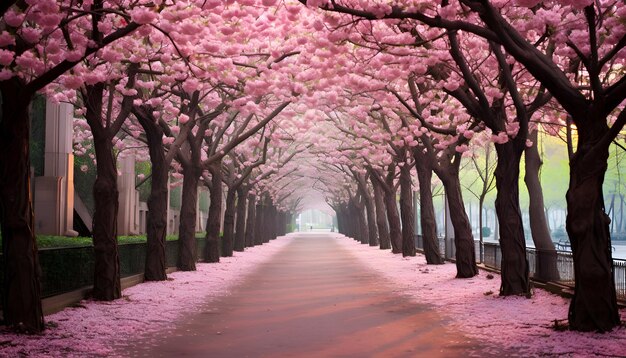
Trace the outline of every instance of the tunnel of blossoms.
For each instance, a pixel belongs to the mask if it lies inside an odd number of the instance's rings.
[[[624,342],[619,305],[624,299],[620,240],[626,239],[624,165],[626,7],[621,1],[599,0],[536,1],[532,0],[372,1],[344,0],[115,0],[6,1],[0,7],[0,219],[2,239],[2,309],[6,334],[48,332],[43,310],[38,235],[76,236],[79,208],[78,186],[88,186],[81,178],[92,175],[87,191],[90,214],[85,226],[93,246],[92,301],[117,302],[123,299],[118,239],[141,201],[144,205],[145,264],[142,271],[143,281],[167,282],[166,235],[177,235],[175,267],[180,272],[205,272],[204,263],[235,266],[232,258],[293,231],[314,230],[301,214],[308,210],[328,217],[327,229],[388,253],[400,262],[418,255],[426,270],[446,267],[451,300],[463,300],[463,283],[484,275],[485,239],[498,244],[496,287],[479,286],[513,307],[538,294],[533,287],[565,282],[571,286],[565,309],[554,320],[553,328],[575,331],[564,346],[590,334],[604,333],[609,355],[624,353],[610,344]],[[566,280],[560,266],[562,245],[566,245],[573,278]],[[39,203],[47,184],[55,194],[49,204]],[[178,192],[176,220],[171,220],[172,192]],[[45,127],[45,146],[34,134],[38,125]],[[37,174],[38,159],[45,163],[45,173]],[[48,233],[46,222],[62,223]],[[53,137],[64,144],[51,149]],[[416,278],[399,273],[407,282]]]

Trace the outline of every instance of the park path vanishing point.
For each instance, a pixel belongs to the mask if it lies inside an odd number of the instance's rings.
[[[446,326],[446,321],[429,306],[417,304],[395,292],[383,282],[381,277],[361,264],[346,250],[339,245],[336,236],[322,233],[314,234],[291,234],[291,242],[249,276],[227,296],[208,303],[198,312],[179,322],[174,329],[136,341],[133,346],[125,348],[121,354],[132,357],[391,357],[430,357],[493,356],[494,347],[487,347]]]

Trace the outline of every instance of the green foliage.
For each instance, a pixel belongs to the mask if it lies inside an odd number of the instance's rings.
[[[47,235],[37,235],[37,242],[38,248],[74,247],[89,246],[93,246],[93,241],[91,237],[71,237]],[[118,244],[124,244],[141,243],[146,242],[147,239],[145,235],[136,235],[132,236],[118,236]],[[166,235],[166,241],[174,241],[178,240],[178,235]],[[196,238],[201,238],[206,235],[203,233],[196,233]],[[2,241],[2,238],[0,234],[0,245]]]
[[[139,192],[139,200],[143,202],[147,202],[151,191],[151,178],[149,177],[151,174],[151,163],[148,161],[144,162],[136,162],[135,167],[135,171],[136,175],[143,174],[146,179],[147,180],[143,181],[144,179],[137,179],[137,185],[141,184],[137,189]]]
[[[67,237],[61,236],[41,235],[37,235],[37,242],[38,248],[64,247],[92,246],[93,242],[91,237]]]
[[[490,227],[485,226],[483,227],[482,228],[482,236],[485,237],[489,237],[491,235],[491,231]]]

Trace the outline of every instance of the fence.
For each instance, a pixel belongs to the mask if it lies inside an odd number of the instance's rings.
[[[41,269],[42,298],[48,297],[76,290],[93,284],[94,272],[94,248],[90,246],[82,247],[46,248],[39,249],[39,258]],[[146,255],[146,243],[141,243],[119,245],[120,276],[125,277],[142,274],[144,270]],[[175,267],[178,255],[178,241],[167,241],[165,246],[167,267]],[[205,247],[205,242],[204,238],[197,238],[197,251],[199,259]],[[0,255],[0,295],[2,288],[3,272],[2,255]]]
[[[539,276],[538,273],[541,273],[543,277],[550,276],[552,281],[573,287],[575,281],[573,259],[572,253],[568,251],[544,251],[533,248],[526,248],[526,254],[529,265],[529,273],[531,277]],[[613,259],[614,280],[616,292],[618,299],[626,300],[626,260],[618,259]],[[499,243],[483,243],[483,264],[487,267],[500,270],[502,257]],[[446,259],[454,259],[454,245],[453,241],[439,238],[440,248]],[[415,238],[416,247],[423,249],[423,241],[420,235]],[[480,256],[480,244],[476,239],[476,254]],[[553,266],[554,260],[554,255],[556,255],[556,267]]]

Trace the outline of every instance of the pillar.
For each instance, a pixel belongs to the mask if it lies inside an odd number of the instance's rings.
[[[138,234],[136,222],[137,222],[138,200],[138,196],[135,187],[135,155],[131,154],[120,158],[118,163],[120,174],[118,177],[118,187],[119,197],[118,195],[119,204],[117,226],[118,235],[134,235]]]
[[[73,230],[74,198],[74,161],[72,144],[73,136],[73,106],[66,103],[56,104],[47,99],[46,104],[46,115],[44,161],[44,176],[36,177],[34,183],[35,188],[34,193],[35,228],[37,233],[51,235],[77,236],[77,232]]]

